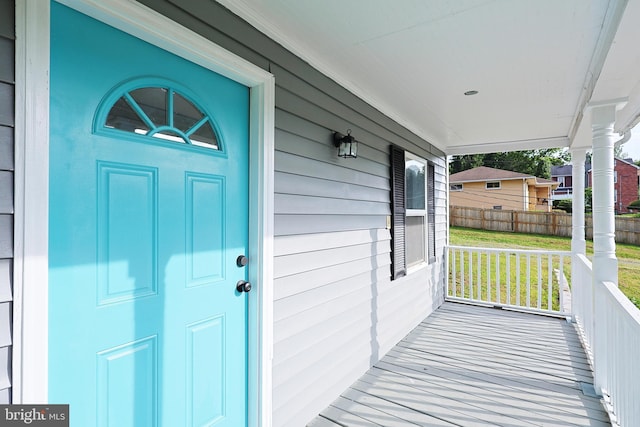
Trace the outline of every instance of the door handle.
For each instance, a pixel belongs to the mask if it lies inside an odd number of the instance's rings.
[[[251,289],[251,284],[248,282],[243,280],[239,280],[237,283],[236,288],[237,291],[241,293],[244,292],[249,292]]]

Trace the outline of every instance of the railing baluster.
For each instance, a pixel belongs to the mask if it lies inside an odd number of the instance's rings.
[[[491,277],[491,252],[486,252],[487,258],[487,277],[486,281],[487,287],[486,285],[487,291],[487,301],[490,302],[492,298],[491,297],[491,282],[492,284]]]
[[[516,306],[520,306],[521,297],[520,296],[521,289],[520,260],[520,255],[518,252],[516,255]]]
[[[472,300],[473,298],[473,255],[475,252],[470,249],[469,252],[469,296]]]
[[[510,254],[506,252],[506,276],[507,282],[506,287],[507,285],[506,294],[506,303],[511,306],[511,261]]]
[[[457,296],[457,282],[456,255],[456,250],[455,248],[451,251],[452,273],[452,280],[453,284],[452,289],[452,296],[455,297]]]
[[[548,277],[547,286],[548,290],[547,301],[547,310],[552,310],[552,300],[553,294],[552,290],[553,284],[553,273],[552,268],[553,258],[552,254],[548,254],[548,264],[547,273]]]
[[[527,281],[526,286],[527,284],[526,295],[526,307],[531,307],[530,301],[531,293],[531,274],[530,255],[528,252],[526,261],[527,265]]]
[[[481,285],[482,275],[482,271],[481,267],[482,263],[482,252],[478,251],[477,254],[477,298],[478,300],[482,300]]]
[[[563,313],[565,312],[564,307],[564,277],[565,279],[564,270],[564,255],[561,254],[559,260],[560,264],[559,269],[559,283],[558,287],[559,291],[559,311]]]
[[[539,309],[541,308],[542,292],[542,270],[541,255],[537,253],[537,276],[538,280],[537,282],[538,286],[537,291],[537,308]]]
[[[464,257],[464,250],[460,250],[460,263],[459,261],[460,267],[460,273],[461,273],[460,277],[461,297],[464,298],[465,296],[465,278]]]
[[[501,256],[500,252],[496,252],[496,257],[495,261],[496,265],[495,271],[496,270],[496,301],[499,305],[501,302],[501,291],[500,264],[500,260]]]

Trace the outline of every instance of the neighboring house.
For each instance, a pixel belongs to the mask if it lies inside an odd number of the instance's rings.
[[[628,213],[632,212],[628,208],[629,204],[639,198],[640,186],[640,168],[634,163],[632,159],[625,159],[615,158],[614,163],[614,208],[616,213]],[[572,165],[552,166],[552,179],[560,183],[557,189],[553,191],[553,200],[567,199],[571,199],[573,195],[572,180]],[[586,188],[592,187],[591,163],[585,163],[586,177],[585,182]]]
[[[560,183],[526,174],[481,166],[450,175],[449,180],[450,198],[449,202],[451,206],[469,206],[492,209],[536,211],[543,211],[550,212],[552,207],[551,196],[553,189],[557,188]]]
[[[552,199],[554,200],[571,199],[573,194],[573,190],[572,165],[551,166],[551,179],[558,182],[559,184],[557,188],[553,190]]]
[[[625,159],[615,158],[614,169],[614,209],[616,214],[633,213],[628,208],[629,204],[639,199],[640,185],[640,167],[634,164],[633,159]],[[588,173],[587,187],[592,187],[593,178],[591,169]]]
[[[560,185],[553,192],[552,200],[571,199],[573,195],[573,179],[572,175],[573,167],[570,163],[569,165],[555,165],[551,167],[551,179],[560,183]],[[588,182],[588,172],[591,168],[591,164],[590,161],[585,161],[584,167],[586,172],[584,177],[585,183]]]
[[[212,425],[228,427],[304,426],[444,302],[447,282],[446,262],[448,193],[447,155],[558,147],[582,153],[603,139],[573,137],[630,129],[640,102],[635,91],[609,89],[638,86],[637,60],[624,46],[637,46],[639,12],[624,12],[625,2],[503,2],[469,5],[456,2],[379,2],[368,8],[361,2],[296,2],[248,0],[0,0],[0,403],[70,403],[72,426],[153,426]],[[548,209],[552,184],[533,177],[520,177],[520,209]],[[351,135],[337,142],[358,144],[357,158],[338,158],[335,134]],[[539,38],[540,22],[533,15],[555,20]],[[614,270],[595,269],[613,281]],[[610,258],[594,256],[594,267]],[[617,104],[621,120],[611,119]]]

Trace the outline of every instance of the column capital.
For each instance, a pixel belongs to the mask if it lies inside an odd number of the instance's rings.
[[[590,149],[584,148],[572,148],[568,151],[570,151],[571,157],[571,163],[573,164],[580,163],[584,163],[586,159],[586,155],[589,150]]]
[[[614,99],[588,103],[585,110],[591,112],[591,125],[592,129],[600,128],[606,126],[613,127],[615,122],[616,115],[616,111],[622,108],[626,105],[628,98],[619,98]]]
[[[585,106],[585,110],[592,110],[596,108],[604,107],[608,107],[615,106],[616,110],[622,109],[627,103],[629,99],[628,97],[619,97],[621,98],[607,99],[609,100],[594,101],[590,102]]]

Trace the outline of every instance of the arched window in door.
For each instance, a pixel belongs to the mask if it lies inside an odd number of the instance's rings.
[[[156,84],[143,85],[130,83],[120,87],[105,99],[98,113],[96,123],[96,132],[113,131],[127,132],[131,135],[136,135],[153,138],[220,151],[222,151],[221,142],[213,118],[208,114],[194,101],[170,84]]]

